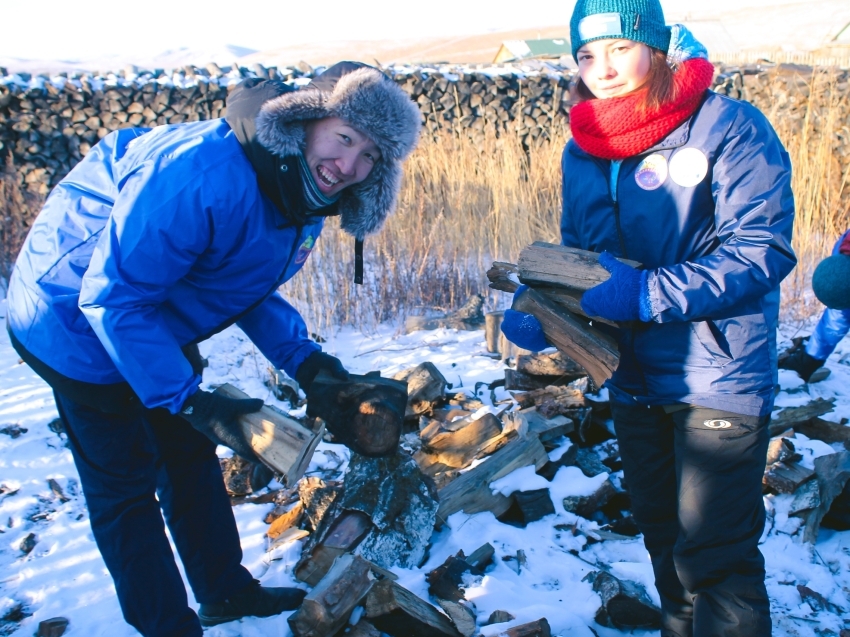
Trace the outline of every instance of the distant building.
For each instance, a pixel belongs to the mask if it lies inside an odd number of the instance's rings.
[[[545,38],[547,39],[513,40],[504,41],[497,52],[494,63],[502,63],[535,58],[558,58],[571,55],[571,48],[568,38]]]

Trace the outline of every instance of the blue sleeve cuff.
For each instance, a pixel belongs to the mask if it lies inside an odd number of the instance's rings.
[[[652,322],[652,309],[649,292],[648,281],[649,271],[645,270],[641,272],[639,300],[639,317],[642,322]]]

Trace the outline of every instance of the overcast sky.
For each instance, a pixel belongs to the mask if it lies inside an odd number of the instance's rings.
[[[0,56],[35,59],[76,59],[115,55],[126,56],[148,56],[183,47],[211,50],[228,44],[261,50],[292,44],[338,40],[402,39],[431,36],[472,34],[490,31],[568,23],[574,0],[425,0],[421,2],[378,0],[241,0],[225,2],[195,2],[187,0],[0,0]],[[690,14],[694,17],[709,17],[721,10],[757,5],[800,4],[799,0],[693,0],[661,0],[668,18]]]

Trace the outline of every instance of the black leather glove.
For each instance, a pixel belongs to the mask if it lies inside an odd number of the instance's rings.
[[[319,372],[323,371],[340,380],[349,380],[350,374],[344,367],[339,359],[321,351],[316,351],[309,355],[302,363],[296,372],[295,379],[301,389],[308,394],[313,381]]]
[[[199,390],[185,401],[178,415],[189,422],[193,427],[205,435],[215,443],[228,447],[244,459],[254,462],[261,462],[245,438],[238,421],[238,416],[259,411],[263,406],[263,401],[259,399],[235,399],[202,390]]]
[[[778,363],[779,368],[792,370],[797,372],[801,379],[808,382],[814,372],[822,367],[826,361],[817,359],[808,354],[805,349],[805,344],[801,345]]]

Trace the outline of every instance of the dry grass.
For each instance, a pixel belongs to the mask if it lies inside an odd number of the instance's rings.
[[[814,73],[806,86],[802,86],[799,95],[800,106],[795,114],[783,113],[780,103],[767,113],[791,157],[796,208],[793,244],[799,263],[782,285],[782,317],[784,321],[803,322],[823,309],[811,293],[811,276],[818,263],[829,254],[838,236],[846,230],[850,221],[850,164],[843,163],[835,151],[835,141],[838,135],[844,137],[846,149],[850,138],[847,119],[850,109],[845,79],[844,90],[838,90],[836,72],[829,70],[821,70]]]
[[[459,307],[472,293],[488,293],[485,272],[494,260],[516,260],[520,249],[534,240],[558,241],[560,210],[560,155],[567,138],[565,130],[554,131],[555,142],[544,144],[526,154],[516,136],[487,136],[482,144],[476,146],[456,135],[445,135],[436,140],[424,142],[407,162],[399,209],[380,234],[366,241],[366,282],[362,287],[353,285],[353,241],[339,231],[335,223],[325,231],[302,276],[287,284],[286,295],[292,297],[309,322],[321,331],[340,324],[355,324],[364,328],[434,308],[447,310]],[[490,297],[490,306],[498,304],[498,297]]]

